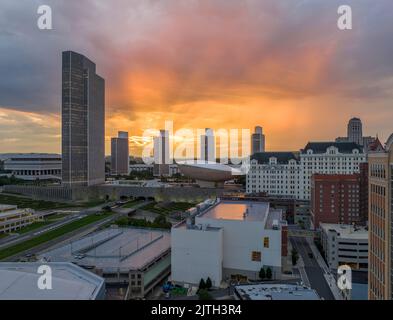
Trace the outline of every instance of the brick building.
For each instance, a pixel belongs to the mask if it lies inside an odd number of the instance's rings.
[[[311,226],[318,229],[320,223],[345,224],[365,224],[367,218],[364,215],[364,208],[361,199],[367,191],[363,186],[365,178],[363,174],[341,174],[335,175],[315,174],[312,176],[311,191]]]
[[[393,133],[386,143],[386,150],[379,150],[370,153],[368,158],[369,164],[369,263],[368,286],[368,296],[369,300],[389,300],[393,299],[392,289],[393,285],[393,263],[392,259],[393,255],[393,234],[392,230],[393,226],[392,222],[393,212],[393,194],[392,190],[393,184]]]

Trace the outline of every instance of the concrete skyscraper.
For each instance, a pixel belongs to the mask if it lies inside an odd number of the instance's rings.
[[[169,151],[169,132],[166,130],[161,130],[159,136],[154,138],[154,161],[153,174],[156,176],[168,176],[170,172],[169,171],[170,158]]]
[[[357,143],[359,145],[363,145],[363,138],[362,123],[360,119],[358,118],[351,118],[348,124],[347,133],[348,141],[351,142]]]
[[[393,241],[392,223],[393,209],[393,195],[392,191],[393,171],[393,133],[386,143],[386,150],[373,152],[370,152],[368,156],[369,170],[369,214],[368,218],[369,230],[369,253],[368,296],[370,300],[389,300],[393,299],[393,293],[392,289],[393,281]]]
[[[215,139],[213,130],[209,128],[205,128],[205,134],[200,136],[201,142],[200,147],[201,155],[200,153],[200,158],[202,162],[216,162],[215,154]]]
[[[90,186],[105,182],[105,89],[105,80],[96,74],[96,65],[87,58],[80,54],[71,51],[67,51],[62,53],[62,181],[65,186]]]
[[[357,144],[363,147],[366,154],[377,146],[374,145],[379,143],[378,137],[368,136],[363,136],[363,127],[361,119],[357,118],[353,118],[349,120],[347,127],[347,137],[340,137],[336,138],[336,142],[352,142]]]
[[[128,132],[118,131],[118,137],[111,138],[111,173],[115,175],[127,175],[129,170],[129,147]]]
[[[252,150],[252,154],[263,152],[265,152],[265,134],[264,136],[262,127],[258,126],[256,127],[255,128],[255,132],[256,133],[252,134],[252,140],[251,144]]]

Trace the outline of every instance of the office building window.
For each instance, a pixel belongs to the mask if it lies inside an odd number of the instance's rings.
[[[259,251],[253,251],[252,254],[252,258],[251,256],[252,261],[261,261],[261,252]]]
[[[264,237],[264,248],[269,248],[269,237]]]

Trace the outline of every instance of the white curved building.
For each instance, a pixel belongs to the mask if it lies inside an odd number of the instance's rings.
[[[195,179],[198,184],[202,187],[214,187],[218,185],[223,185],[225,181],[232,180],[235,176],[241,175],[241,171],[228,165],[226,165],[214,162],[189,162],[186,161],[182,162],[178,162],[179,168],[181,173],[187,177]]]

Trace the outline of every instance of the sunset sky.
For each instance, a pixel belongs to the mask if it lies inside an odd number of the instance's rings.
[[[389,0],[181,0],[116,0],[110,1],[88,0],[80,1],[44,0],[0,0],[0,152],[61,152],[60,122],[61,102],[61,51],[71,50],[84,54],[97,64],[97,71],[106,81],[106,153],[110,154],[109,141],[120,130],[128,131],[134,138],[130,145],[132,155],[138,155],[140,150],[135,142],[147,128],[161,129],[166,119],[174,121],[175,128],[250,128],[260,125],[264,128],[268,150],[299,150],[309,141],[332,140],[336,137],[345,135],[347,121],[354,116],[361,117],[365,135],[378,134],[383,142],[393,131],[393,1]],[[54,31],[42,31],[37,28],[37,9],[42,3],[52,6]],[[353,30],[341,31],[337,28],[337,8],[342,4],[351,5],[353,10]]]

